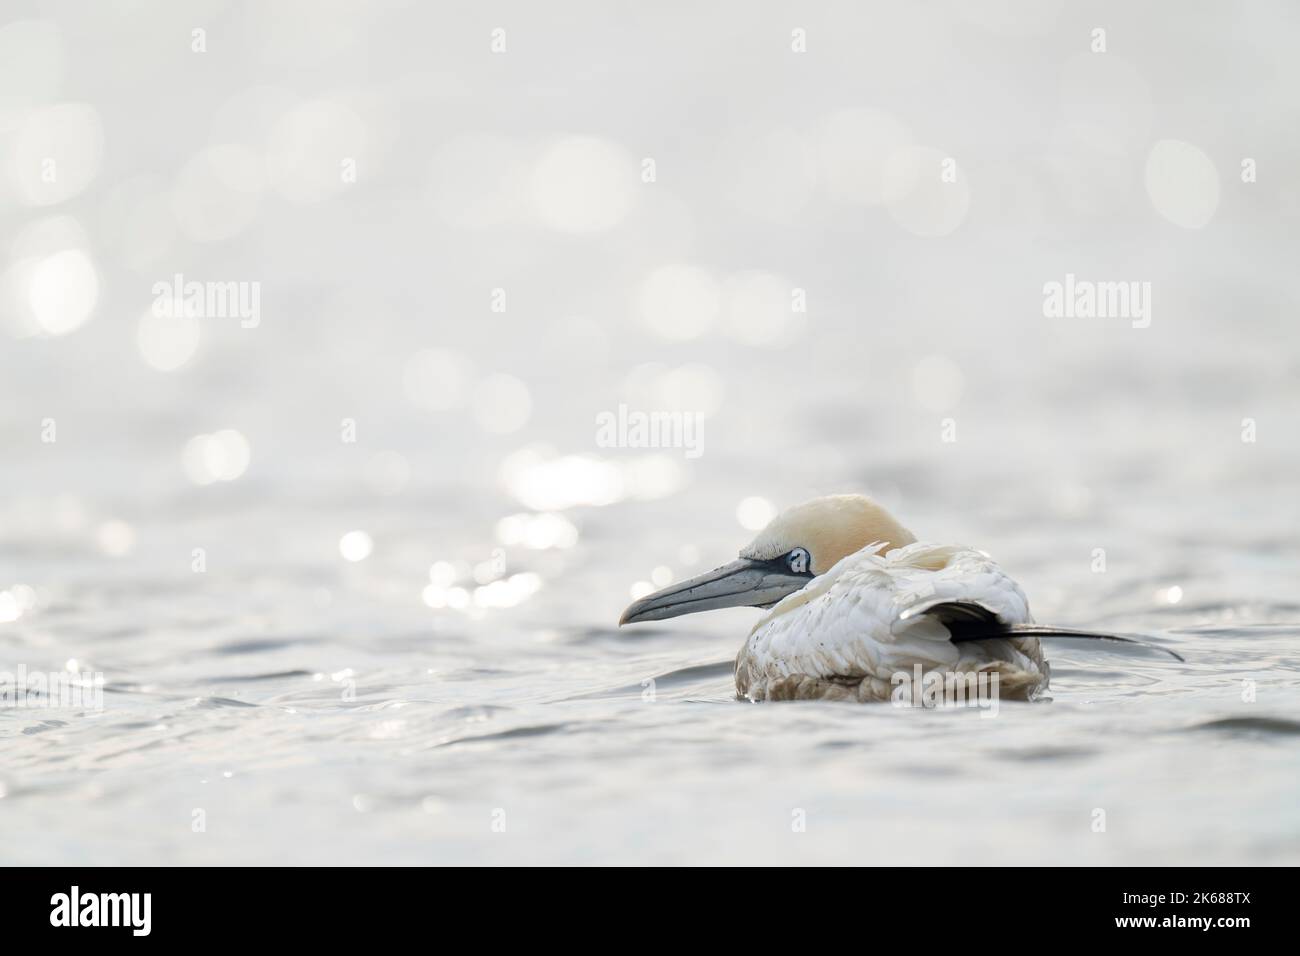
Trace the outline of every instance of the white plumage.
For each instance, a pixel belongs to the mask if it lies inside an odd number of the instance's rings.
[[[856,699],[861,701],[890,699],[901,673],[911,680],[919,663],[923,673],[964,674],[997,673],[1000,696],[1024,699],[1047,688],[1049,672],[1036,637],[1026,637],[953,644],[949,630],[936,618],[915,612],[940,602],[964,601],[987,607],[1003,625],[1032,623],[1025,595],[989,556],[969,548],[915,543],[883,553],[883,544],[873,544],[838,561],[833,567],[775,605],[753,628],[736,662],[737,693],[750,699]]]

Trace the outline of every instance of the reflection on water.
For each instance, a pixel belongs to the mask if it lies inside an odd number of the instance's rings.
[[[1294,284],[1297,144],[1276,125],[1300,79],[1293,11],[1247,39],[1222,12],[1197,14],[1225,63],[1258,64],[1268,83],[1206,71],[1202,47],[1165,28],[1174,7],[1152,4],[1110,28],[1140,39],[1093,55],[1089,33],[1047,4],[1014,19],[970,5],[875,13],[811,6],[804,25],[763,4],[711,11],[591,12],[561,22],[525,4],[508,6],[502,42],[467,14],[399,4],[345,5],[331,17],[230,8],[200,53],[185,3],[125,21],[105,7],[0,24],[0,672],[102,677],[103,708],[0,707],[3,863],[540,863],[544,862],[1149,863],[1300,862],[1300,624],[1296,420],[1300,407]],[[632,597],[726,561],[780,506],[840,490],[872,492],[920,536],[986,548],[1023,584],[1039,621],[1139,633],[1182,654],[1185,664],[1126,647],[1053,643],[1051,700],[979,713],[813,703],[753,706],[733,700],[731,665],[756,612],[736,609],[620,631],[614,623]],[[1150,284],[1142,316],[1046,312],[1043,287],[1066,280]],[[633,440],[625,412],[693,416],[690,445]],[[202,310],[156,310],[154,287],[200,282]],[[257,323],[234,306],[257,291]]]
[[[991,721],[971,711],[932,712],[831,704],[750,705],[734,701],[730,663],[754,612],[741,609],[622,632],[612,626],[636,569],[666,541],[693,537],[671,507],[639,505],[572,513],[583,535],[571,549],[508,550],[510,565],[495,585],[530,574],[540,585],[517,601],[484,602],[468,568],[463,607],[429,606],[430,569],[409,556],[475,553],[443,513],[426,527],[421,507],[288,502],[273,514],[232,506],[223,524],[183,517],[140,520],[132,556],[95,556],[92,543],[25,541],[23,569],[36,588],[9,588],[6,655],[37,669],[67,662],[105,675],[103,712],[5,710],[5,810],[26,825],[11,831],[7,860],[333,861],[845,861],[845,844],[871,847],[863,862],[1001,861],[1295,860],[1297,824],[1294,791],[1300,674],[1294,650],[1300,627],[1260,623],[1300,618],[1298,608],[1237,599],[1252,588],[1285,590],[1286,565],[1256,562],[1243,579],[1223,574],[1206,547],[1178,577],[1198,606],[1158,604],[1164,572],[1111,573],[1102,586],[1079,575],[1077,557],[1046,561],[1039,538],[1007,544],[1006,562],[1048,599],[1038,616],[1073,623],[1095,620],[1147,634],[1186,656],[1185,665],[1136,649],[1054,644],[1051,702],[1003,705]],[[374,553],[348,562],[321,527],[368,510]],[[720,539],[747,536],[725,512],[717,530],[701,528],[709,561],[725,557]],[[193,539],[207,543],[208,570],[198,576],[174,558]],[[64,832],[70,816],[82,821],[66,848],[22,834]],[[459,577],[454,563],[441,561],[431,571],[448,591]],[[791,833],[794,809],[806,811],[807,831]],[[1096,808],[1106,810],[1106,833],[1091,831]],[[195,809],[205,810],[206,832],[191,832]],[[506,833],[491,830],[498,809],[505,813]]]

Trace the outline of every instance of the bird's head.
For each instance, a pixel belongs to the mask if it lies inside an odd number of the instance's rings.
[[[739,554],[738,560],[640,599],[626,609],[619,624],[665,619],[708,609],[737,606],[768,607],[802,587],[843,558],[871,544],[883,543],[886,550],[912,543],[916,538],[873,500],[863,495],[835,495],[817,498],[789,508],[771,521]]]

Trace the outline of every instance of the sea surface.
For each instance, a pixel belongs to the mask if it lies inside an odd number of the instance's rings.
[[[92,10],[18,1],[0,20],[0,675],[69,676],[91,697],[72,707],[41,693],[0,710],[0,864],[1300,864],[1300,353],[1297,15],[1289,4],[1250,4],[1251,17],[1170,3],[1080,11],[1067,4],[808,5],[649,6],[632,12],[573,2],[564,17],[521,3],[482,13],[405,3],[96,4]],[[731,665],[759,611],[734,609],[618,629],[633,596],[731,560],[772,511],[822,493],[870,492],[921,538],[984,548],[1021,583],[1039,622],[1136,634],[1185,658],[1108,645],[1053,641],[1048,699],[985,710],[737,701]],[[1067,279],[1148,284],[1122,315],[1052,314],[1044,288]],[[684,416],[661,448],[599,428],[620,410]],[[158,307],[177,275],[244,294],[181,316]]]

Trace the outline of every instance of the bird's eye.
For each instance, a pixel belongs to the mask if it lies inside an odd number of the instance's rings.
[[[794,548],[786,557],[788,566],[791,572],[798,574],[805,574],[809,573],[810,563],[810,556],[807,550],[800,548]]]

